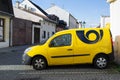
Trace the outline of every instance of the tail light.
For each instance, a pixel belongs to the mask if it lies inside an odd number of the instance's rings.
[[[111,44],[115,45],[114,44],[114,42],[112,38],[111,39]]]

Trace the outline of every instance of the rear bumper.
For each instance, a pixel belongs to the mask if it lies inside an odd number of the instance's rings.
[[[109,61],[112,62],[113,62],[115,58],[114,55],[114,49],[112,45],[112,52],[108,55],[109,57]]]
[[[107,56],[109,56],[109,61],[112,62],[113,62],[115,58],[114,57],[114,53],[111,53]]]

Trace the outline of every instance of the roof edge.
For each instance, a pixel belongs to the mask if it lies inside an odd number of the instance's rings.
[[[0,11],[0,14],[6,15],[12,17],[15,15],[13,14],[12,14],[2,11]]]
[[[108,3],[112,3],[116,1],[117,0],[107,0]]]

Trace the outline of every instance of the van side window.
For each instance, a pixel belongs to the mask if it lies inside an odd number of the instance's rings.
[[[56,47],[67,46],[71,45],[71,34],[66,34],[59,36],[55,38],[51,41],[49,46],[52,47]]]

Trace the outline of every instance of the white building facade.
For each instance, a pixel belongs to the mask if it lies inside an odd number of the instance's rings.
[[[102,28],[106,26],[106,24],[110,24],[110,16],[101,16],[100,21],[100,27],[102,27]]]
[[[47,16],[42,12],[37,7],[40,7],[35,4],[32,1],[29,0],[24,0],[22,2],[17,2],[16,7],[20,7],[24,9],[34,12],[34,13],[37,13],[43,15],[43,16]],[[36,6],[35,6],[36,5]],[[37,6],[37,7],[36,7]]]
[[[17,2],[16,7],[14,7],[14,14],[16,18],[25,19],[25,20],[29,20],[36,23],[40,23],[42,25],[38,25],[34,24],[32,26],[32,42],[34,45],[34,36],[35,32],[33,31],[37,28],[38,29],[40,29],[40,34],[39,32],[40,36],[40,41],[46,40],[47,39],[55,33],[56,27],[56,23],[48,18],[46,15],[48,13],[43,12],[45,11],[43,10],[39,7],[33,3],[29,0],[24,0],[20,3],[21,2]]]
[[[50,14],[54,14],[59,17],[60,20],[64,20],[67,24],[67,27],[71,29],[72,28],[78,28],[79,27],[78,24],[77,19],[70,14],[70,13],[63,9],[55,5],[51,7],[46,10],[46,12]]]
[[[120,35],[119,26],[120,28],[120,0],[107,0],[108,3],[110,3],[110,16],[111,28],[112,34],[115,41],[115,36]]]

